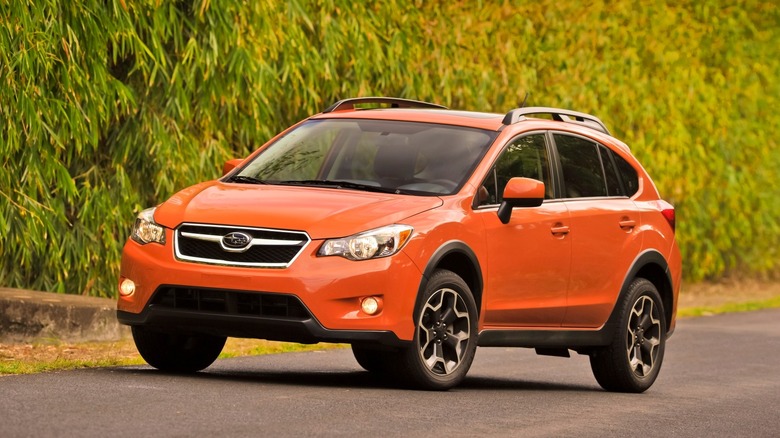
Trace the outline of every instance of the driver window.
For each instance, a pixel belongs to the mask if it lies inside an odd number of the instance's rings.
[[[494,205],[500,203],[504,188],[509,180],[514,177],[522,177],[535,179],[544,182],[546,191],[544,199],[550,199],[552,195],[552,186],[550,180],[550,174],[549,163],[544,134],[533,134],[513,140],[506,148],[496,163],[488,177],[483,184],[483,188],[480,192],[479,205]]]

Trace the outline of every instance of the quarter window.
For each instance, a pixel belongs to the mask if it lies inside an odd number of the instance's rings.
[[[625,195],[631,197],[638,191],[638,176],[636,170],[625,160],[617,154],[613,154],[624,189]]]

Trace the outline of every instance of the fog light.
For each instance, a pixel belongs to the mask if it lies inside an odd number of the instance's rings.
[[[126,297],[132,295],[135,291],[135,285],[133,281],[129,279],[124,279],[120,284],[119,290],[120,294],[121,295]]]
[[[381,299],[377,297],[368,297],[364,298],[361,302],[361,308],[363,312],[369,315],[375,315],[381,311],[382,303]]]

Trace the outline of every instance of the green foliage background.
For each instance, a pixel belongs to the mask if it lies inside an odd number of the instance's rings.
[[[454,108],[504,112],[516,106],[531,91],[530,104],[563,107],[598,114],[617,136],[625,140],[654,177],[663,195],[678,207],[678,237],[684,253],[686,279],[696,280],[734,274],[776,274],[780,265],[780,191],[775,180],[780,170],[777,136],[780,117],[780,11],[773,1],[592,2],[585,8],[574,2],[431,2],[395,0],[380,2],[269,0],[250,1],[10,0],[0,6],[0,285],[102,296],[114,295],[120,252],[136,212],[195,182],[216,177],[224,160],[247,154],[289,124],[317,112],[338,98],[374,95],[398,96],[438,102]]]

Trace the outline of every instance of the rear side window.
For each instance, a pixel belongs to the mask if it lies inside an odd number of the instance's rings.
[[[554,139],[560,159],[564,183],[564,198],[599,197],[607,196],[607,185],[600,156],[599,147],[596,143],[577,137],[558,134],[554,134]]]

